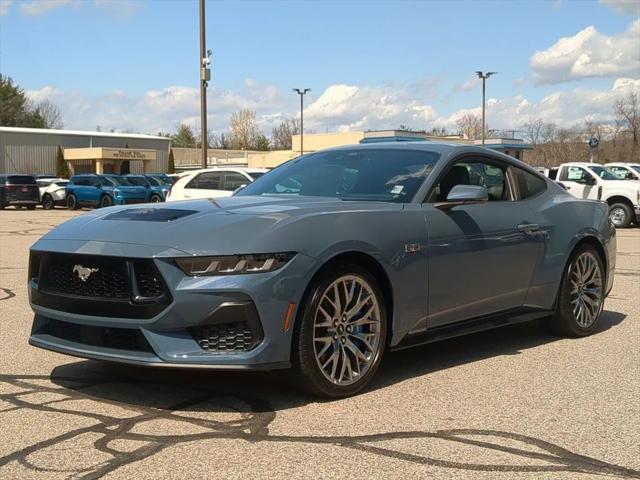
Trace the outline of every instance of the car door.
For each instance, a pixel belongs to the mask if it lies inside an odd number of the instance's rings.
[[[509,165],[500,159],[488,156],[471,155],[454,160],[439,177],[423,205],[428,233],[429,272],[428,277],[428,328],[434,327],[509,310],[523,305],[540,251],[541,246],[531,233],[536,228],[530,210],[515,200],[514,188],[508,172]],[[489,201],[445,208],[447,195],[455,185],[477,185],[485,187],[489,194]]]
[[[561,170],[558,181],[561,182],[574,197],[584,199],[597,199],[597,193],[598,189],[596,185],[597,182],[595,177],[584,168],[579,166],[564,165]]]
[[[89,187],[89,180],[87,176],[74,176],[71,180],[71,184],[69,189],[70,193],[74,194],[78,203],[80,204],[84,204],[88,203]]]

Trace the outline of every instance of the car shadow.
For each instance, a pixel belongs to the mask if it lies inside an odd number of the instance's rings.
[[[100,377],[119,382],[118,390],[104,389],[91,389],[92,395],[104,395],[106,399],[127,404],[156,405],[153,395],[148,398],[139,394],[139,383],[152,383],[178,386],[182,388],[199,388],[203,385],[209,386],[220,392],[231,395],[258,397],[275,408],[281,410],[298,407],[308,403],[328,401],[296,390],[295,383],[287,371],[259,372],[215,372],[203,370],[171,369],[140,367],[87,360],[83,360],[56,367],[51,374],[51,381],[65,386],[65,379],[73,379],[75,385],[79,380]],[[367,391],[385,388],[408,379],[501,355],[518,355],[524,350],[562,339],[548,332],[540,320],[498,328],[399,351],[387,353],[378,373]],[[625,314],[604,310],[597,334],[616,326],[626,318]],[[128,394],[127,384],[134,387],[135,395]]]
[[[368,429],[335,435],[322,430],[287,434],[281,422],[272,427],[279,412],[317,402],[317,398],[293,391],[283,372],[259,373],[214,373],[202,371],[137,368],[84,360],[58,366],[48,375],[0,375],[0,383],[10,386],[1,397],[6,407],[0,411],[0,418],[17,410],[23,410],[22,418],[28,419],[30,414],[45,415],[67,426],[53,436],[37,440],[0,458],[0,467],[15,462],[34,472],[47,467],[64,442],[73,441],[86,452],[93,451],[98,459],[93,466],[65,464],[65,472],[76,472],[76,478],[100,478],[128,465],[153,457],[165,449],[195,442],[223,440],[256,443],[284,443],[288,449],[295,443],[304,448],[319,446],[348,449],[355,455],[370,455],[412,463],[416,465],[476,472],[536,473],[540,475],[565,472],[640,479],[640,471],[587,456],[542,439],[516,432],[469,428],[381,432],[369,433]],[[538,322],[511,326],[413,349],[389,354],[369,392],[392,385],[405,379],[500,355],[512,355],[558,339],[544,332]],[[448,459],[447,450],[433,452],[433,441],[448,442],[453,451],[462,447],[478,449],[473,455],[462,459],[457,454]],[[602,332],[622,322],[626,315],[608,311],[603,314]],[[422,448],[410,453],[397,444],[388,444],[396,440],[402,442],[409,441]],[[496,453],[510,456],[509,463],[492,463]],[[348,405],[357,399],[345,400],[345,414],[356,415]],[[76,419],[65,424],[68,415]],[[43,458],[49,463],[39,465]]]

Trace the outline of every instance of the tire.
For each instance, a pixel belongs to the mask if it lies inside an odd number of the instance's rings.
[[[53,199],[50,194],[45,194],[43,197],[42,201],[42,205],[45,210],[49,210],[54,208],[55,207],[55,203]]]
[[[159,195],[155,194],[151,196],[150,201],[152,203],[159,203],[163,201],[161,197]]]
[[[609,217],[612,222],[616,228],[627,228],[632,221],[633,217],[633,210],[630,206],[625,203],[616,203],[611,205],[609,209]]]
[[[109,207],[113,205],[113,201],[111,197],[108,195],[103,195],[100,199],[99,204],[99,208],[104,208]]]
[[[76,210],[79,208],[76,196],[73,194],[68,194],[66,200],[67,208],[71,210]]]
[[[594,332],[598,326],[603,308],[606,285],[606,278],[603,260],[593,246],[585,245],[577,247],[565,269],[561,283],[555,313],[550,320],[550,326],[555,333],[565,336],[576,337],[588,336]]]
[[[333,398],[341,398],[356,394],[368,384],[375,374],[382,359],[386,342],[387,314],[383,295],[376,279],[366,269],[353,264],[338,267],[320,275],[310,286],[298,314],[293,347],[293,372],[297,385],[313,394]],[[339,302],[335,302],[335,287],[339,289]],[[358,304],[362,304],[361,308],[354,312]]]

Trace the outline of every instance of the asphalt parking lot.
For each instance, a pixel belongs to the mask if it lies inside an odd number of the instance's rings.
[[[26,275],[29,245],[52,227],[79,213],[60,209],[30,211],[8,209],[0,213],[0,478],[22,479],[147,478],[418,478],[525,479],[640,478],[640,228],[618,231],[618,263],[614,288],[606,304],[600,332],[586,339],[561,339],[547,334],[538,323],[518,325],[388,355],[376,380],[364,394],[341,401],[321,401],[293,390],[282,373],[232,374],[155,371],[82,360],[37,349],[27,344],[32,317],[27,298]]]

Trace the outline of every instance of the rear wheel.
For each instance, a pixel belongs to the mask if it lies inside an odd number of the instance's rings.
[[[113,205],[113,203],[112,198],[108,195],[104,195],[100,198],[99,207],[102,208],[108,207],[112,205]]]
[[[609,218],[616,228],[625,228],[629,226],[632,220],[633,214],[633,209],[628,205],[624,203],[616,203],[611,205],[609,209]]]
[[[557,333],[564,335],[577,337],[590,335],[596,329],[600,319],[604,303],[605,281],[603,262],[598,252],[591,245],[582,245],[575,251],[566,269],[562,280],[555,314],[551,320],[551,327]]]
[[[55,205],[53,198],[49,194],[45,194],[43,197],[42,201],[42,205],[44,209],[49,210],[49,209],[53,209]]]
[[[74,194],[70,194],[68,195],[67,196],[66,201],[68,209],[72,210],[76,210],[79,208],[76,196]]]
[[[368,271],[357,265],[346,265],[320,276],[311,286],[307,300],[302,305],[294,348],[294,366],[299,384],[312,393],[335,398],[345,397],[357,393],[365,387],[375,374],[381,361],[385,345],[387,322],[384,300],[377,281]]]
[[[155,194],[151,196],[150,202],[153,203],[157,203],[162,202],[162,198],[159,195]]]

